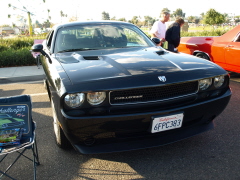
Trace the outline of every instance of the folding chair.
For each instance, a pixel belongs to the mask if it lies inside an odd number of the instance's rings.
[[[9,166],[4,170],[0,170],[0,178],[6,176],[11,179],[15,179],[7,173],[18,160],[21,156],[33,162],[33,175],[36,180],[36,166],[40,164],[38,154],[35,130],[36,128],[36,123],[32,119],[32,106],[31,97],[28,95],[19,95],[21,96],[16,96],[4,98],[0,98],[0,135],[2,134],[4,138],[6,137],[10,138],[10,142],[5,143],[5,141],[0,142],[0,167],[2,168],[1,164],[5,158],[5,163],[8,156],[12,153],[18,153],[17,156]],[[5,132],[18,132],[22,134],[18,141],[13,140],[11,139],[12,135],[6,136]],[[25,150],[30,150],[32,154],[32,158],[25,155]]]

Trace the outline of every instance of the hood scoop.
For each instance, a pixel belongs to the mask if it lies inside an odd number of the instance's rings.
[[[100,60],[99,56],[84,56],[82,57],[86,60]]]
[[[82,60],[99,60],[102,58],[98,56],[83,56],[79,54],[75,53],[74,53],[72,54],[70,55],[72,56],[63,55],[59,55],[58,58],[60,62],[65,64],[72,63],[76,63]]]
[[[155,52],[159,55],[162,55],[166,52],[162,50],[160,50]]]

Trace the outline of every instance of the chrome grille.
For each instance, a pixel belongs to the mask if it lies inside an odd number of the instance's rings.
[[[175,84],[168,85],[155,87],[141,88],[132,89],[115,91],[110,92],[110,104],[115,105],[120,104],[139,103],[151,101],[159,101],[172,98],[176,98],[181,96],[185,96],[191,94],[196,93],[198,89],[198,81],[192,81],[194,82],[190,82]]]

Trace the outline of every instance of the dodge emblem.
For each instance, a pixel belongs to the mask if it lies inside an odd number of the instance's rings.
[[[164,76],[158,76],[158,79],[162,82],[166,82],[166,77]]]

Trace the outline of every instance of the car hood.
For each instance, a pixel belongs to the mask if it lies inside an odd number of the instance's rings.
[[[156,74],[162,75],[162,74],[200,69],[219,68],[214,64],[205,60],[188,55],[184,55],[180,54],[170,53],[161,49],[155,48],[134,48],[134,50],[123,50],[119,51],[115,50],[109,51],[90,51],[81,52],[61,53],[56,54],[56,57],[61,64],[63,69],[72,83],[75,84],[81,82],[87,82],[102,79],[131,76],[136,76]]]

